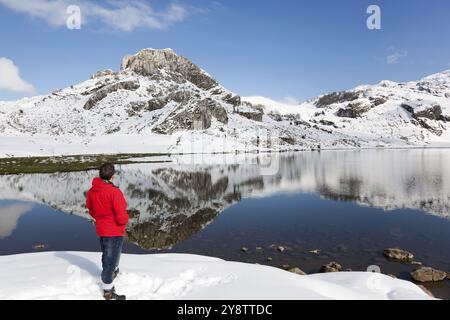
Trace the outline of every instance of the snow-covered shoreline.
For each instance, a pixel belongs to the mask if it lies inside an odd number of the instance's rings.
[[[225,261],[217,258],[182,254],[133,255],[123,254],[121,261],[122,273],[116,281],[116,288],[130,299],[219,300],[248,300],[252,299],[269,300],[313,300],[320,299],[354,300],[367,299],[371,300],[386,299],[392,300],[419,299],[432,299],[417,286],[410,282],[392,278],[386,275],[364,272],[343,272],[302,276],[268,266]],[[102,299],[99,283],[101,253],[61,252],[44,252],[6,256],[0,256],[0,299],[73,300],[91,300]]]
[[[0,159],[5,158],[68,156],[88,155],[93,156],[97,155],[146,154],[188,155],[193,154],[226,154],[263,152],[292,152],[311,151],[311,149],[299,150],[300,149],[259,150],[253,147],[238,144],[231,140],[225,140],[208,136],[201,137],[193,133],[191,138],[184,137],[185,144],[174,148],[174,143],[180,136],[168,136],[152,134],[146,135],[118,135],[93,137],[88,144],[80,138],[73,137],[69,140],[46,136],[10,136],[0,135]],[[320,151],[346,151],[353,150],[357,151],[374,149],[381,150],[414,149],[450,149],[450,143],[436,143],[413,145],[395,144],[383,146],[372,145],[357,147],[348,146],[322,147]]]

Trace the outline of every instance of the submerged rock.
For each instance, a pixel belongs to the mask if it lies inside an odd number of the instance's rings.
[[[447,273],[443,271],[434,269],[430,267],[423,267],[421,268],[416,270],[411,273],[412,278],[416,281],[424,283],[425,282],[437,282],[442,281],[447,277]]]
[[[405,250],[398,248],[388,248],[383,251],[383,255],[389,260],[397,261],[402,262],[412,262],[414,258],[413,254]]]

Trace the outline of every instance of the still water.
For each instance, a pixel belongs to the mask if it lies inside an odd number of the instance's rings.
[[[436,149],[431,150],[379,150],[310,152],[290,154],[179,157],[171,158],[169,163],[138,163],[120,166],[115,183],[122,189],[127,199],[130,218],[124,252],[140,254],[162,252],[202,254],[230,260],[271,265],[276,267],[297,266],[308,273],[318,272],[321,265],[337,260],[345,269],[366,270],[368,266],[377,265],[382,271],[407,280],[414,266],[386,261],[382,254],[383,248],[399,247],[414,253],[417,260],[428,266],[450,272],[450,150]],[[45,251],[99,251],[95,230],[84,206],[84,196],[96,171],[64,173],[7,175],[0,176],[0,255]],[[428,286],[437,297],[450,299],[449,280]],[[276,249],[280,246],[284,248],[283,253]]]

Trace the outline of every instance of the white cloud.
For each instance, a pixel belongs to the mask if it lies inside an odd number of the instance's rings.
[[[387,56],[387,63],[390,64],[390,65],[399,63],[400,59],[401,59],[407,56],[408,54],[408,52],[406,51],[403,53],[397,52]]]
[[[133,0],[129,1],[119,0],[114,1],[110,0],[102,4],[93,1],[85,0],[0,0],[0,4],[14,11],[27,14],[32,17],[40,19],[55,27],[65,27],[68,16],[66,10],[69,5],[78,5],[81,10],[81,15],[83,24],[94,22],[99,22],[122,31],[131,31],[139,27],[154,29],[164,29],[174,23],[181,22],[188,16],[188,9],[180,4],[173,3],[167,7],[164,11],[158,12],[153,9],[146,1],[138,0]]]
[[[31,84],[25,81],[20,77],[19,70],[12,60],[0,56],[0,90],[18,92],[33,92],[35,88]]]
[[[283,98],[281,102],[286,104],[293,105],[297,105],[301,102],[298,99],[292,96],[287,96]]]

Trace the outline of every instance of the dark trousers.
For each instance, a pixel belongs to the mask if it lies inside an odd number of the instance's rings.
[[[100,244],[102,252],[102,271],[101,278],[104,284],[112,284],[113,280],[113,275],[114,271],[118,268],[123,244],[124,237],[100,237]]]

